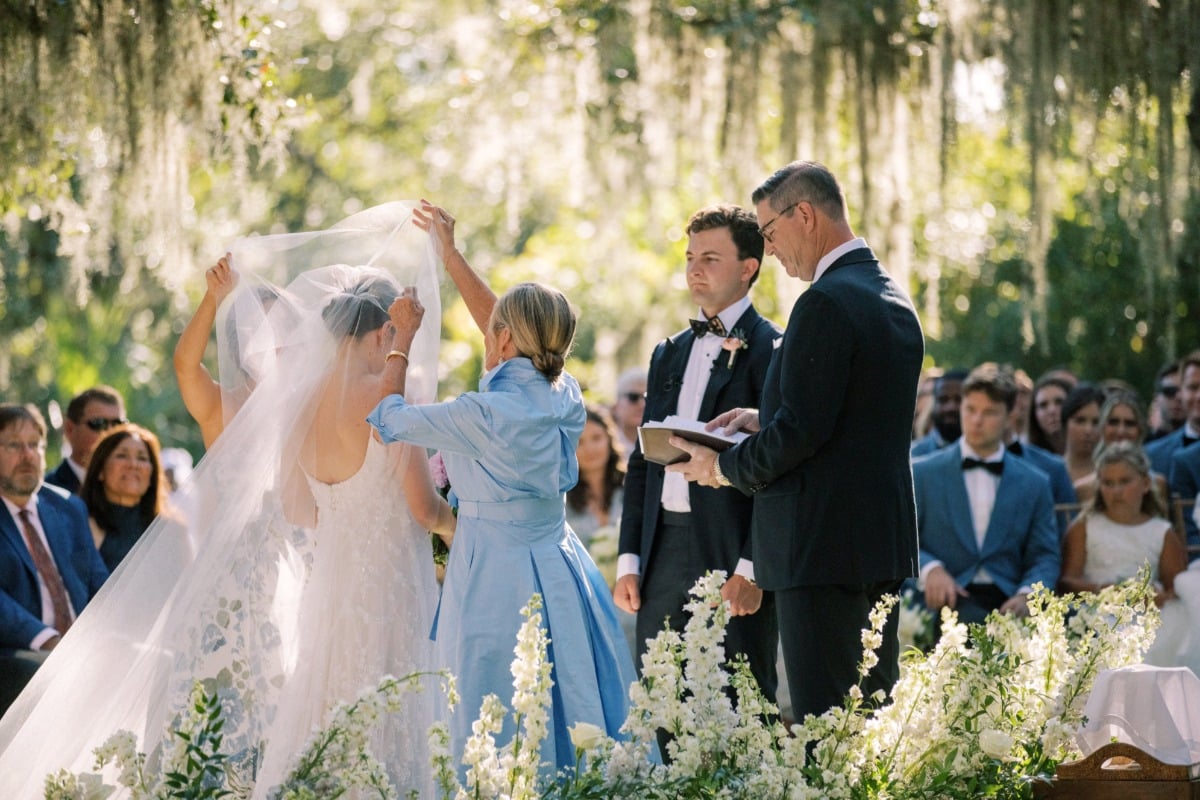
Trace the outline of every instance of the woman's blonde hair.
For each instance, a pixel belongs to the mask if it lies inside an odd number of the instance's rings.
[[[574,339],[577,319],[566,297],[558,290],[540,283],[527,282],[516,285],[503,294],[496,303],[492,320],[493,334],[503,328],[509,329],[513,344],[520,355],[530,358],[535,368],[553,382],[561,376]]]

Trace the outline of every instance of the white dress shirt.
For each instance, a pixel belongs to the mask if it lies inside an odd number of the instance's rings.
[[[865,240],[861,237],[857,237],[836,247],[822,257],[819,261],[814,274],[813,282],[815,283],[827,270],[835,261],[843,255],[854,250],[867,247]]]

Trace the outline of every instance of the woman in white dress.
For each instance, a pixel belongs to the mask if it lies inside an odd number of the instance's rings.
[[[430,401],[435,387],[438,320],[436,267],[426,235],[410,226],[411,206],[395,203],[361,213],[325,232],[244,239],[230,248],[242,279],[218,319],[222,389],[239,393],[239,408],[182,490],[196,510],[187,526],[160,518],[149,529],[0,723],[0,797],[40,798],[45,775],[64,768],[74,773],[93,769],[92,750],[121,728],[136,734],[141,750],[170,752],[169,729],[185,706],[195,680],[221,699],[231,796],[262,798],[284,780],[314,727],[328,723],[332,706],[349,701],[385,676],[436,669],[428,636],[437,597],[427,529],[452,531],[454,519],[432,486],[422,452],[401,446],[383,446],[371,438],[364,416],[380,397],[396,389],[397,351],[405,353],[408,395]],[[432,793],[426,734],[445,702],[433,691],[410,697],[396,717],[381,722],[369,745],[398,790]],[[254,308],[256,279],[286,286],[270,309]],[[421,332],[397,332],[386,311],[398,296],[394,314],[425,316]],[[369,267],[327,266],[340,260]]]

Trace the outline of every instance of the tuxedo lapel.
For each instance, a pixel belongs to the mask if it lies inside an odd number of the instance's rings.
[[[998,484],[995,501],[983,542],[982,555],[986,556],[995,551],[1002,549],[1006,539],[1011,531],[1011,525],[1016,509],[1012,507],[1016,499],[1029,496],[1020,489],[1021,477],[1013,474],[1013,470],[1006,468]],[[1006,455],[1005,460],[1010,460]]]
[[[660,420],[665,416],[677,413],[678,402],[694,336],[690,330],[686,330],[667,340],[663,353],[661,385],[655,388],[661,392],[661,401],[658,405],[656,418]]]
[[[961,451],[954,446],[947,454],[945,467],[943,473],[943,485],[947,487],[946,494],[949,515],[956,535],[971,551],[979,551],[979,546],[975,533],[974,524],[962,469],[960,465]]]

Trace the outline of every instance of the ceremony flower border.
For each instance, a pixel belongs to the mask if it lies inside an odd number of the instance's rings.
[[[590,724],[570,726],[577,763],[548,778],[539,758],[549,716],[553,673],[539,595],[530,599],[515,651],[512,708],[518,731],[511,742],[496,742],[507,710],[495,695],[486,697],[464,753],[467,786],[460,785],[444,723],[430,731],[433,768],[443,798],[458,800],[597,800],[601,798],[788,799],[1032,798],[1034,785],[1051,779],[1058,762],[1080,756],[1073,739],[1095,677],[1103,670],[1138,663],[1154,636],[1159,617],[1147,571],[1136,580],[1092,594],[1055,595],[1038,586],[1029,598],[1027,618],[993,613],[983,625],[963,626],[951,610],[942,610],[941,637],[927,654],[912,648],[902,656],[901,677],[889,696],[866,697],[854,686],[842,705],[787,729],[758,689],[744,659],[722,668],[723,641],[730,611],[719,595],[726,576],[718,572],[703,577],[693,589],[684,633],[664,630],[648,646],[641,680],[630,687],[631,708],[619,741]],[[271,794],[279,800],[325,800],[358,786],[395,798],[381,766],[366,751],[367,732],[379,715],[399,709],[401,696],[421,675],[388,678],[336,712],[332,725],[314,735],[284,785]],[[220,704],[197,684],[190,711],[171,733],[177,744],[157,776],[146,775],[147,759],[129,733],[119,732],[97,750],[97,770],[111,762],[122,770],[117,783],[133,789],[132,798],[238,797],[221,782]],[[47,777],[47,799],[95,800],[113,791],[98,775],[63,773]],[[871,612],[858,673],[865,677],[875,663],[884,625],[899,599],[891,596]],[[666,766],[654,758],[658,730],[671,733]],[[442,686],[456,703],[452,679]]]

